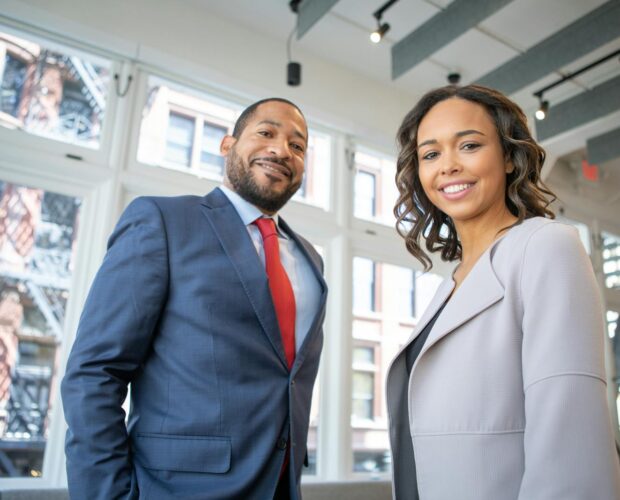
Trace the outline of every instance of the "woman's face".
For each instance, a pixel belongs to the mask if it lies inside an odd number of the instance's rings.
[[[420,123],[417,135],[419,171],[419,177],[425,193],[434,206],[449,216],[456,224],[477,219],[481,220],[490,215],[502,216],[507,209],[505,202],[506,174],[513,171],[513,165],[505,159],[494,122],[483,106],[460,98],[450,98],[433,106]]]

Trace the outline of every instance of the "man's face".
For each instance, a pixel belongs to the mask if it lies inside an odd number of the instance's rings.
[[[291,105],[277,101],[270,101],[260,105],[251,116],[239,137],[226,136],[222,141],[221,152],[226,158],[226,176],[224,184],[267,214],[274,214],[291,198],[301,185],[304,169],[304,163],[307,144],[307,126],[301,113]]]

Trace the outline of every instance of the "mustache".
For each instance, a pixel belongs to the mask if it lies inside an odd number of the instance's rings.
[[[260,162],[270,162],[278,164],[284,167],[290,171],[291,170],[289,165],[287,161],[281,158],[280,158],[273,156],[271,157],[261,157],[255,158],[251,160],[251,163]]]

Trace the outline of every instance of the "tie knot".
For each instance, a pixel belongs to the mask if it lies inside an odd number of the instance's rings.
[[[277,234],[274,220],[271,218],[266,218],[262,217],[255,220],[254,223],[258,228],[264,241],[268,236],[272,236]]]

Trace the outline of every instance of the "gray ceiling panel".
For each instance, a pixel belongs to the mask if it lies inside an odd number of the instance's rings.
[[[297,18],[297,38],[298,40],[317,22],[336,4],[338,0],[304,0],[300,3]]]
[[[535,82],[558,69],[585,55],[608,42],[620,36],[620,0],[611,0],[559,31],[544,40],[530,49],[480,78],[476,83],[497,89],[507,94],[511,94],[528,85]]]
[[[616,128],[616,129],[588,140],[586,144],[587,150],[588,162],[591,164],[600,164],[620,157],[620,128]]]
[[[547,117],[542,121],[536,122],[537,139],[541,141],[553,137],[620,109],[620,75],[572,98],[555,105],[551,104]]]
[[[392,48],[392,79],[395,79],[424,60],[431,55],[512,1],[510,0],[455,0],[443,10],[397,43]]]

